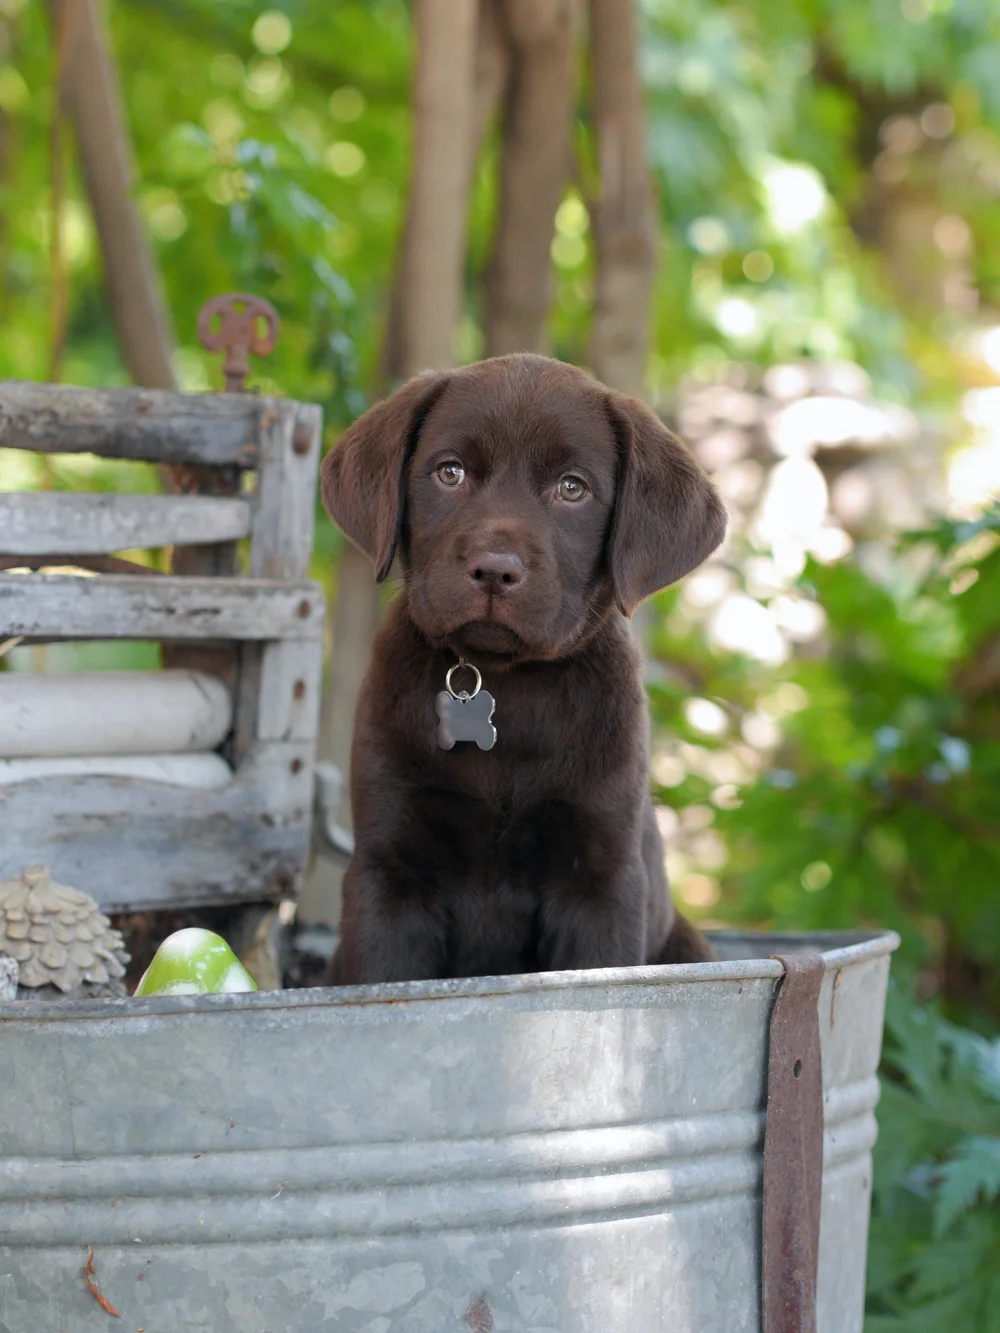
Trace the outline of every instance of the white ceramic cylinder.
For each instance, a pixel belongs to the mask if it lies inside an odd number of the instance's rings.
[[[0,786],[26,781],[54,777],[96,776],[129,778],[193,789],[215,789],[226,786],[232,779],[232,771],[223,759],[213,752],[167,754],[82,756],[0,759]]]
[[[66,675],[51,675],[7,672],[0,674],[0,758],[130,755],[142,755],[212,750],[229,732],[233,711],[229,691],[221,681],[205,674],[182,670],[133,672],[97,671]]]

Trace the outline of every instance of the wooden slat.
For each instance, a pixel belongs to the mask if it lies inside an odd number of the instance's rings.
[[[0,493],[0,553],[14,555],[100,554],[140,548],[234,541],[250,534],[252,517],[251,506],[245,499],[190,496],[36,492]]]
[[[92,894],[106,912],[271,899],[297,890],[308,858],[313,774],[310,745],[293,743],[257,746],[230,786],[214,790],[194,790],[129,778],[57,777],[0,786],[0,881],[20,872],[26,864],[46,863],[56,879]]]
[[[250,640],[315,639],[322,635],[324,605],[321,587],[309,580],[290,583],[265,580],[193,578],[166,576],[154,579],[124,575],[87,576],[26,574],[0,576],[0,637],[90,638]]]
[[[280,400],[241,394],[186,395],[163,390],[129,388],[95,389],[17,381],[0,382],[0,447],[59,453],[90,452],[109,457],[179,464],[234,465],[248,469],[256,464],[259,422]]]
[[[234,765],[241,764],[256,742],[262,656],[267,645],[259,642],[244,641],[234,645],[234,655],[231,690],[234,700],[233,730],[225,751],[227,759]]]
[[[263,417],[258,459],[255,519],[250,554],[250,572],[253,576],[267,578],[302,578],[308,574],[313,542],[316,491],[323,416],[319,407],[289,401],[278,403]]]
[[[295,641],[285,640],[264,644],[261,657],[256,735],[260,741],[302,741],[315,746],[318,729],[322,675],[323,641]]]

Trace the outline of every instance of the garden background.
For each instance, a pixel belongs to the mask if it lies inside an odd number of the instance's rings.
[[[219,386],[220,370],[195,339],[197,309],[218,292],[249,291],[274,302],[284,324],[276,352],[253,373],[260,388],[323,404],[328,442],[371,401],[412,371],[524,348],[551,352],[647,399],[691,442],[734,516],[728,543],[709,564],[642,612],[654,722],[653,779],[677,899],[702,921],[796,929],[892,927],[903,935],[890,997],[869,1271],[868,1333],[1000,1331],[1000,507],[1000,11],[991,0],[745,0],[741,3],[609,0],[293,0],[266,10],[248,0],[111,0],[0,1],[0,376],[99,385],[139,382],[200,392]],[[354,694],[380,604],[368,568],[320,515],[314,565],[331,598],[331,659],[321,748],[343,765]],[[154,468],[0,450],[0,489],[161,489]],[[154,645],[16,647],[0,669],[55,670],[156,664]],[[318,865],[300,912],[335,913],[336,874]]]

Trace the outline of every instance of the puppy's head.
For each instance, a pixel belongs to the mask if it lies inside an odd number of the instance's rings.
[[[593,632],[615,604],[627,615],[648,595],[676,581],[710,555],[725,535],[725,513],[719,498],[685,448],[642,403],[608,390],[571,365],[525,354],[492,359],[459,370],[418,376],[360,418],[323,462],[322,491],[327,510],[348,536],[372,558],[377,580],[385,579],[397,550],[401,556],[413,621],[427,637],[483,659],[544,660],[564,656]]]

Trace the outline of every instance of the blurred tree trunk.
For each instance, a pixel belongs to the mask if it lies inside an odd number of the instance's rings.
[[[417,54],[413,99],[414,115],[413,167],[402,257],[402,300],[400,306],[400,370],[403,378],[426,368],[441,368],[453,365],[453,341],[461,304],[466,214],[470,178],[469,141],[473,106],[474,67],[477,0],[418,0],[415,11]]]
[[[415,10],[416,58],[412,98],[414,125],[413,163],[407,214],[390,305],[383,369],[388,385],[428,368],[447,368],[454,364],[453,338],[461,307],[467,204],[472,175],[474,145],[478,145],[503,81],[503,63],[489,29],[481,25],[478,40],[476,0],[418,0]],[[324,699],[319,753],[347,775],[356,702],[380,613],[380,599],[369,560],[346,543],[339,567],[330,675]],[[339,868],[324,859],[315,866],[300,909],[305,920],[335,923],[339,918]],[[349,825],[346,791],[339,822]]]
[[[505,94],[511,74],[511,54],[505,35],[502,8],[504,0],[479,0],[476,31],[475,65],[471,130],[469,141],[468,166],[471,186],[483,141]]]
[[[570,173],[575,44],[580,8],[577,0],[503,0],[500,16],[512,63],[504,111],[499,210],[496,234],[486,280],[487,308],[485,327],[487,355],[544,350],[546,321],[550,295],[550,251],[555,215]]]
[[[510,54],[503,31],[501,11],[503,0],[479,0],[476,17],[471,129],[466,138],[466,162],[467,166],[466,199],[470,193],[483,142],[504,96],[510,73]],[[386,324],[383,338],[378,377],[381,388],[388,389],[404,378],[403,321],[404,250],[409,242],[409,227],[403,227],[386,308]]]
[[[110,308],[124,362],[134,382],[148,387],[173,388],[175,384],[171,364],[173,337],[155,262],[133,196],[135,172],[118,79],[110,49],[105,19],[98,0],[51,0],[54,32],[63,34],[65,56],[62,95],[74,125],[82,174],[100,240]]]
[[[640,82],[634,0],[589,0],[594,119],[600,177],[600,195],[590,206],[595,249],[595,298],[589,350],[590,366],[597,378],[612,388],[633,396],[642,395],[648,347],[651,299],[657,259],[657,221],[651,180],[646,158],[645,123]],[[640,641],[647,642],[650,629],[649,605],[641,605],[632,618]]]
[[[637,57],[637,39],[633,0],[589,0],[592,57],[594,113],[600,172],[600,196],[591,209],[596,258],[595,303],[589,357],[594,374],[609,386],[631,395],[641,395],[647,352],[651,294],[656,265],[656,215],[645,146],[645,125]]]

